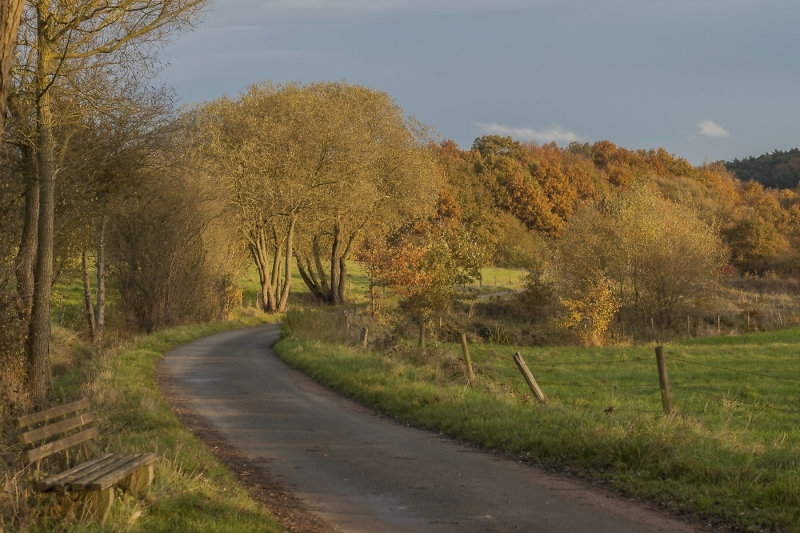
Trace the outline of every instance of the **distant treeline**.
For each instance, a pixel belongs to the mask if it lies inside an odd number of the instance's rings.
[[[795,188],[800,182],[800,149],[794,148],[787,151],[776,150],[773,152],[755,157],[751,156],[742,160],[736,159],[725,163],[725,167],[743,181],[755,181],[767,187],[778,189]]]

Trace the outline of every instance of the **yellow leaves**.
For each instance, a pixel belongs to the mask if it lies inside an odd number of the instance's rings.
[[[621,306],[621,302],[613,293],[610,282],[603,277],[593,282],[586,292],[575,298],[567,298],[559,297],[559,301],[566,311],[558,321],[558,326],[563,329],[574,330],[584,343],[591,345],[599,345],[604,344],[607,338],[610,323]]]
[[[562,306],[566,309],[561,325],[578,333],[585,342],[599,342],[614,313],[624,305],[627,313],[635,314],[640,322],[648,322],[652,316],[667,325],[683,304],[689,305],[691,297],[707,289],[725,260],[725,251],[715,230],[700,219],[692,208],[667,200],[655,187],[636,184],[616,197],[612,197],[599,209],[586,209],[575,216],[560,243],[557,264]],[[611,283],[617,288],[618,302],[610,291]]]

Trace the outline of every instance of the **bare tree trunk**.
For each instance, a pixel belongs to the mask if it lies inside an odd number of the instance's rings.
[[[82,251],[82,279],[84,295],[84,309],[89,331],[90,338],[93,344],[96,344],[96,339],[97,331],[92,300],[92,295],[90,283],[88,252],[85,250]]]
[[[52,377],[49,353],[51,329],[50,315],[53,274],[53,267],[55,192],[55,177],[53,123],[48,73],[53,72],[51,51],[48,38],[45,34],[47,13],[40,11],[38,15],[38,52],[36,77],[37,81],[36,88],[38,92],[36,104],[37,114],[38,151],[37,156],[40,190],[38,233],[38,242],[34,275],[35,280],[28,343],[29,375],[29,384],[32,400],[36,406],[44,405],[52,384]]]
[[[339,284],[341,277],[341,273],[339,259],[341,256],[341,227],[338,221],[334,224],[333,237],[333,242],[331,247],[330,264],[330,291],[328,297],[328,302],[333,305],[342,303],[339,294]]]
[[[280,264],[282,256],[282,250],[280,245],[276,244],[272,247],[271,270],[269,288],[269,290],[265,292],[262,291],[262,295],[266,298],[265,312],[274,313],[279,311],[278,300],[278,294],[280,279]]]
[[[319,289],[319,284],[315,277],[313,268],[310,264],[304,265],[302,260],[299,256],[296,261],[301,278],[318,301],[324,301],[324,294]]]
[[[269,312],[280,312],[280,307],[278,293],[281,286],[281,277],[282,251],[283,240],[279,234],[277,228],[273,226],[272,231],[273,252],[271,274],[271,290]]]
[[[281,312],[285,311],[291,287],[291,264],[293,256],[293,240],[297,217],[295,216],[291,218],[286,238],[286,242],[285,259],[283,275],[283,284],[278,305],[278,310]]]
[[[370,276],[369,290],[370,300],[370,316],[374,318],[377,314],[377,299],[375,279],[374,277]]]
[[[97,292],[96,296],[97,300],[95,314],[95,346],[99,349],[103,348],[105,317],[106,293],[105,264],[105,238],[107,219],[103,214],[98,232],[96,244],[96,268]]]
[[[25,149],[27,181],[25,193],[25,210],[22,235],[19,250],[15,262],[15,272],[18,294],[22,303],[22,312],[23,318],[26,322],[30,320],[33,301],[34,279],[34,269],[36,258],[38,231],[39,207],[39,184],[33,152],[29,149]]]
[[[319,290],[325,295],[327,295],[329,291],[328,278],[322,263],[322,256],[320,244],[317,236],[315,236],[313,240],[313,254],[317,271],[317,277],[319,280]],[[323,301],[327,296],[323,296]]]
[[[7,106],[7,101],[11,79],[11,67],[14,61],[14,54],[17,42],[19,25],[21,21],[25,0],[0,0],[0,139],[3,139]]]
[[[347,280],[347,262],[349,258],[355,237],[352,233],[348,239],[347,244],[342,254],[338,260],[340,274],[338,288],[338,296],[340,303],[344,303],[346,300],[345,296]]]
[[[266,312],[275,311],[269,307],[275,303],[272,298],[273,292],[271,283],[270,262],[268,258],[267,241],[263,229],[250,231],[248,248],[257,270],[261,289],[261,298],[262,310]]]

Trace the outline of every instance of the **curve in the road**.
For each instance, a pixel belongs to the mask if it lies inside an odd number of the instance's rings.
[[[343,532],[510,532],[571,533],[584,531],[623,533],[695,531],[693,527],[590,488],[581,483],[478,450],[427,431],[406,427],[338,396],[283,363],[270,350],[279,335],[278,326],[268,326],[221,333],[172,350],[163,358],[158,371],[175,386],[192,410],[208,421],[234,448],[291,490],[311,512]]]

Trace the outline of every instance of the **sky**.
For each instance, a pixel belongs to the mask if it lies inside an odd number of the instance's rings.
[[[236,97],[254,83],[341,81],[388,93],[405,113],[433,127],[440,139],[451,139],[467,150],[478,136],[493,134],[539,143],[595,142],[606,139],[629,149],[661,148],[696,165],[800,147],[800,3],[796,0],[213,0],[195,29],[175,36],[164,51],[162,81],[173,88],[180,102],[188,105],[225,96]]]

